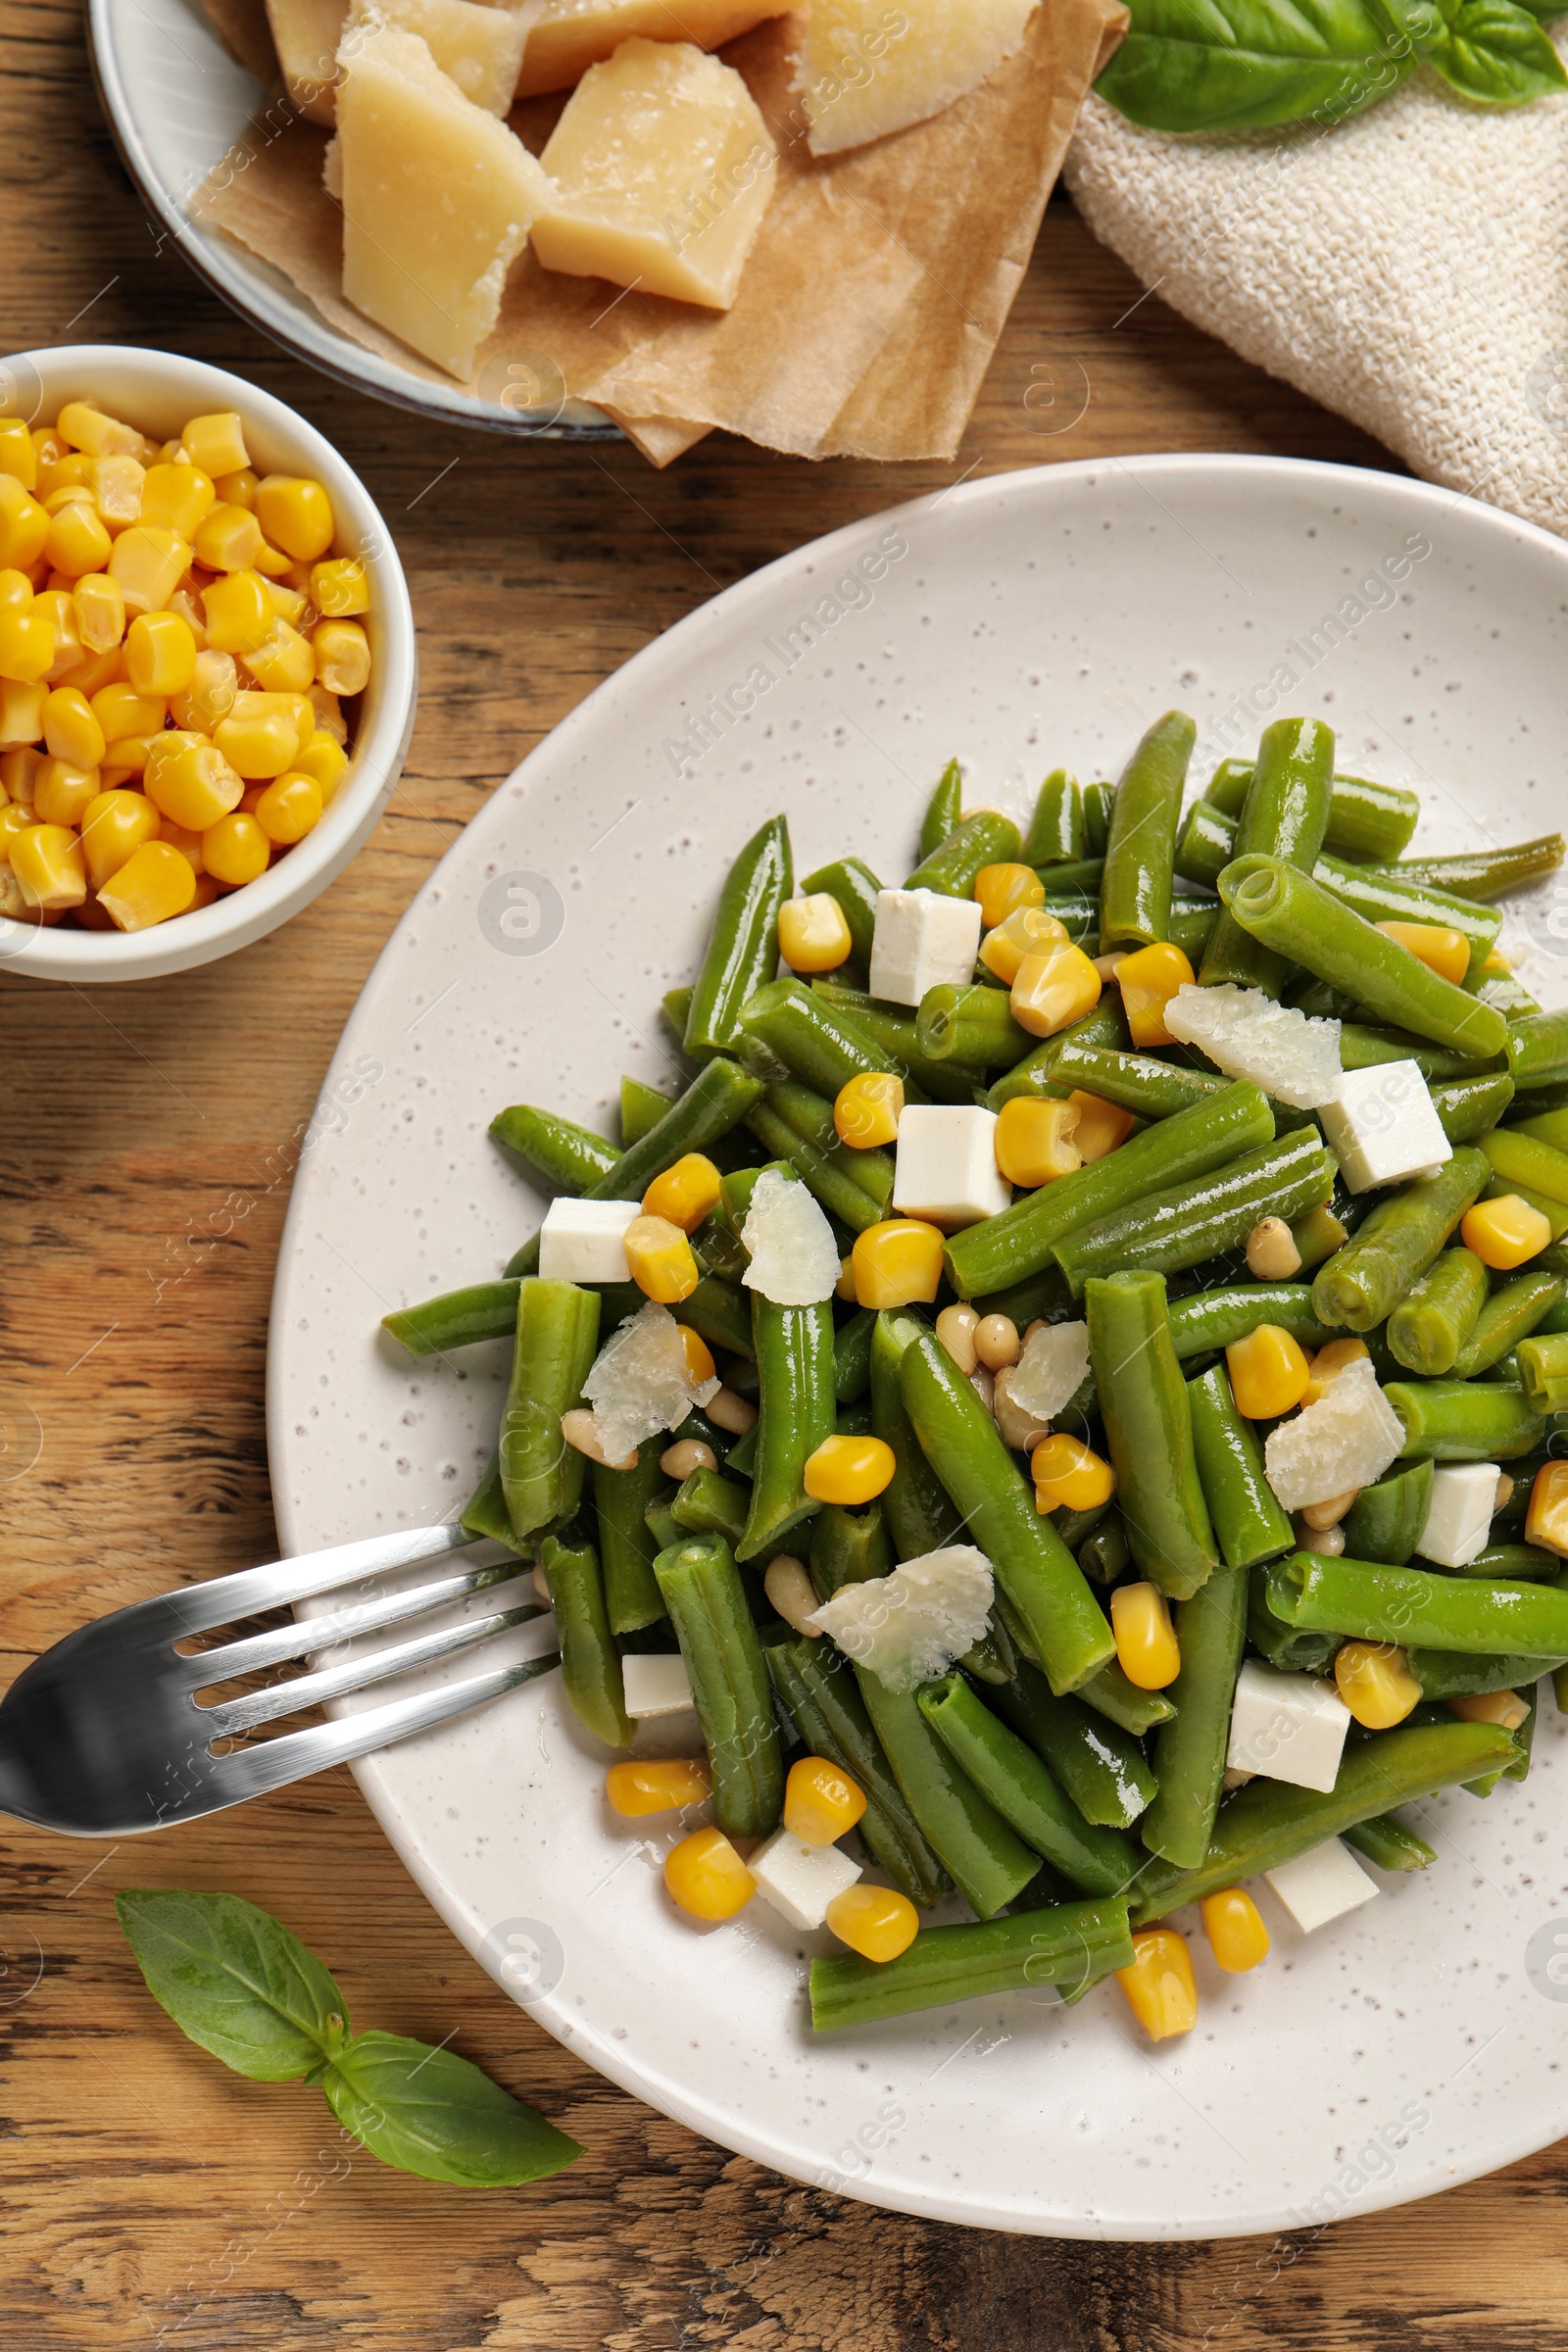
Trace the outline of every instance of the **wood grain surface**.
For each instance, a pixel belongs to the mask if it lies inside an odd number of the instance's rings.
[[[5,2254],[0,2259],[0,2346],[178,2346],[181,2352],[589,2352],[737,2346],[752,2352],[1147,2352],[1199,2345],[1551,2352],[1568,2344],[1558,2220],[1568,2168],[1559,2149],[1423,2205],[1276,2241],[1137,2247],[1030,2240],[922,2224],[797,2186],[695,2137],[597,2079],[512,2005],[457,1945],[408,1882],[345,1771],[213,1823],[109,1848],[2,1825]],[[408,569],[419,627],[423,695],[408,768],[383,825],[338,883],[279,934],[206,971],[133,987],[61,988],[0,974],[4,1057],[0,1516],[6,1674],[83,1618],[155,1590],[269,1557],[272,1539],[262,1415],[267,1309],[292,1157],[335,1040],[384,938],[433,862],[511,766],[618,663],[710,594],[819,532],[967,473],[1162,449],[1259,450],[1386,466],[1379,448],[1183,325],[1098,247],[1058,197],[958,463],[950,467],[808,466],[716,439],[659,476],[625,448],[523,447],[431,427],[312,376],[228,315],[153,235],[99,119],[74,10],[4,0],[0,98],[7,349],[90,337],[166,344],[228,366],[296,405],[339,443],[383,506]],[[456,2044],[587,2143],[578,2167],[539,2189],[469,2194],[392,2174],[343,2143],[314,2089],[243,2082],[184,2041],[148,1998],[113,1921],[114,1890],[138,1884],[230,1888],[281,1914],[336,1971],[359,2020]],[[1087,381],[1088,409],[1066,432],[1039,389]],[[218,1241],[206,1218],[233,1191],[249,1210]]]

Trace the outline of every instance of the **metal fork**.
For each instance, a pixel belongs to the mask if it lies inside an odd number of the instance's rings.
[[[220,1754],[213,1747],[277,1719],[451,1657],[546,1612],[540,1602],[509,1607],[204,1707],[198,1692],[378,1631],[526,1573],[516,1558],[449,1525],[369,1539],[220,1578],[129,1605],[65,1637],[25,1668],[0,1701],[0,1810],[67,1835],[123,1837],[192,1820],[277,1788],[466,1713],[559,1664],[553,1652]],[[435,1580],[186,1655],[174,1646],[181,1641],[426,1562],[455,1561],[466,1552],[470,1558]]]

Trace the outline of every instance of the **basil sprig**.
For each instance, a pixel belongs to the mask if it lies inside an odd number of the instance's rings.
[[[327,1968],[277,1919],[239,1897],[219,1893],[133,1889],[116,1896],[116,1913],[150,1991],[185,2034],[242,2076],[261,2081],[310,2080],[318,2082],[340,2123],[382,2162],[430,2180],[471,2187],[520,2184],[550,2177],[575,2161],[583,2149],[453,2050],[379,2032],[352,2034],[345,2001]]]
[[[1513,106],[1568,87],[1568,77],[1543,25],[1564,13],[1563,0],[1130,0],[1131,29],[1095,84],[1099,93],[1134,122],[1167,132],[1250,130],[1312,122],[1326,128],[1374,104],[1406,79],[1418,61],[1427,63],[1459,93],[1484,106]]]

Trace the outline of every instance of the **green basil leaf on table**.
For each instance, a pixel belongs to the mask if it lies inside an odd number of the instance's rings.
[[[268,1913],[231,1894],[131,1888],[116,1896],[116,1912],[150,1991],[186,2035],[243,2076],[260,2081],[288,2081],[309,2076],[348,2039],[347,2006],[330,1973],[291,1932]]]
[[[1520,0],[1520,4],[1541,24],[1547,25],[1555,23],[1568,13],[1568,0]]]
[[[470,2187],[519,2184],[547,2178],[564,2169],[583,2152],[581,2147],[449,2048],[435,2048],[396,2034],[369,2031],[341,2049],[323,2074],[321,2086],[339,2122],[387,2164],[433,2180]]]
[[[1391,32],[1388,21],[1363,0],[1132,0],[1130,31],[1095,84],[1099,94],[1136,123],[1172,133],[1274,127],[1308,118],[1329,125],[1378,101],[1407,76],[1414,63],[1409,36]]]
[[[1428,52],[1428,62],[1457,91],[1477,103],[1496,107],[1518,106],[1568,87],[1568,75],[1542,23],[1516,0],[1460,0],[1443,10],[1446,21],[1444,40]]]

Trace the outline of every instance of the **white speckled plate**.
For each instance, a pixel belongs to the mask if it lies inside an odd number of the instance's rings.
[[[279,1530],[297,1549],[456,1513],[490,1452],[502,1390],[502,1349],[411,1368],[377,1345],[382,1310],[495,1272],[543,1207],[485,1139],[493,1111],[523,1098],[610,1130],[619,1073],[672,1082],[656,1009],[662,991],[691,973],[726,861],[766,812],[788,809],[800,872],[848,850],[893,876],[906,870],[925,792],[956,751],[972,798],[1023,808],[1048,765],[1112,775],[1149,718],[1177,702],[1200,719],[1203,770],[1277,710],[1321,713],[1340,731],[1342,763],[1429,793],[1421,842],[1442,849],[1543,831],[1566,809],[1561,683],[1568,662],[1568,547],[1491,510],[1403,478],[1267,459],[1196,456],[1058,466],[983,481],[841,531],[732,589],[646,649],[526,760],[449,853],[395,932],[347,1028],[295,1186],[273,1301],[269,1427]],[[1262,1893],[1275,1950],[1255,1976],[1225,1980],[1194,1936],[1203,2014],[1190,2038],[1149,2046],[1110,1986],[1076,2008],[1022,1994],[953,2007],[848,2037],[812,2038],[802,1995],[808,1945],[757,1902],[727,1928],[699,1934],[669,1911],[658,1877],[665,1830],[608,1819],[593,1755],[550,1682],[357,1768],[378,1819],[452,1929],[555,2034],[649,2103],[786,2174],[906,2211],[1005,2230],[1121,2238],[1202,2236],[1297,2227],[1427,2194],[1542,2146],[1568,2128],[1568,1855],[1562,1725],[1546,1704],[1530,1781],[1420,1809],[1441,1863],[1309,1939]],[[1568,897],[1509,918],[1541,995],[1568,997]]]

